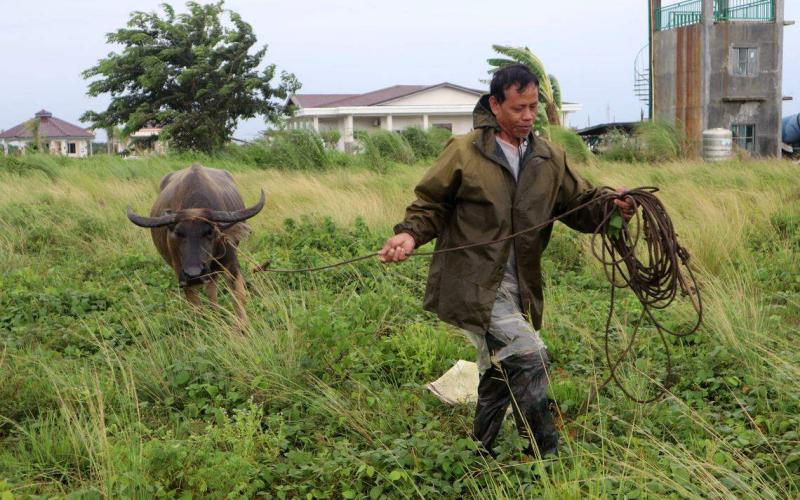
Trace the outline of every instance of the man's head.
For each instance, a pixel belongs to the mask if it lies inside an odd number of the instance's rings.
[[[495,72],[490,85],[490,91],[489,104],[504,135],[508,136],[507,139],[524,139],[529,133],[537,115],[538,108],[539,86],[538,78],[525,65],[515,64],[503,68]]]

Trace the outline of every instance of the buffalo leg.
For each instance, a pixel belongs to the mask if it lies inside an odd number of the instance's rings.
[[[227,278],[228,278],[229,287],[232,289],[235,309],[238,321],[240,327],[243,328],[249,323],[244,306],[245,305],[247,292],[246,292],[244,279],[240,271],[237,268],[235,274],[229,274]]]
[[[193,287],[184,287],[184,293],[187,300],[192,306],[194,309],[198,309],[201,304],[199,295],[197,289]]]
[[[216,281],[213,278],[207,282],[204,286],[205,292],[209,300],[214,306],[218,306],[218,297]]]

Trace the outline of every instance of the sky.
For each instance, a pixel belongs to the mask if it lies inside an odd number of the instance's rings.
[[[564,101],[581,103],[583,111],[570,116],[568,126],[579,127],[610,121],[638,120],[644,106],[633,94],[634,61],[639,50],[647,43],[647,0],[533,0],[494,2],[467,0],[351,0],[319,1],[229,0],[224,4],[253,26],[259,45],[269,45],[265,61],[295,74],[303,85],[301,93],[359,93],[397,84],[434,84],[446,81],[473,88],[486,88],[481,80],[487,78],[487,58],[493,57],[492,44],[528,46],[561,82]],[[7,129],[30,118],[42,107],[59,117],[75,124],[85,110],[103,110],[109,104],[109,96],[89,97],[81,72],[120,47],[105,44],[106,34],[124,26],[132,10],[158,11],[160,0],[40,0],[36,1],[0,0],[0,46],[4,47],[0,65],[0,129]],[[795,99],[784,103],[783,116],[800,112],[800,66],[796,62],[800,47],[800,24],[785,28],[783,93]],[[266,128],[262,118],[240,123],[235,136],[247,140]],[[786,0],[786,20],[800,20],[800,0]],[[172,2],[178,11],[184,11],[184,3]]]

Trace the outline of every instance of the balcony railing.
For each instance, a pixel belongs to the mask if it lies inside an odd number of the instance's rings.
[[[775,18],[774,0],[714,0],[714,21],[750,21],[773,22]],[[700,23],[702,19],[702,0],[685,0],[680,2],[662,7],[655,12],[655,31],[669,30]]]
[[[775,20],[774,4],[774,0],[715,0],[714,4],[715,12],[715,20],[732,20],[736,21],[740,20],[751,21],[765,21],[769,22]]]
[[[661,31],[674,29],[699,23],[702,18],[702,0],[686,0],[671,5],[665,6],[655,11],[655,25],[656,31]]]

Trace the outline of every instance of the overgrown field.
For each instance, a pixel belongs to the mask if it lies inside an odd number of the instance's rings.
[[[553,365],[552,395],[564,413],[560,457],[544,463],[527,458],[509,418],[499,440],[497,461],[476,456],[469,438],[473,407],[445,407],[424,388],[460,359],[473,359],[473,350],[460,333],[420,310],[428,261],[422,257],[388,269],[373,261],[314,275],[279,276],[247,273],[251,326],[243,336],[234,329],[229,294],[223,294],[223,310],[193,314],[178,292],[176,280],[153,247],[148,233],[126,221],[125,206],[147,212],[162,174],[189,164],[191,157],[124,161],[99,157],[86,160],[42,159],[37,170],[16,163],[0,171],[0,496],[147,497],[304,497],[309,498],[418,497],[684,497],[797,498],[800,494],[800,228],[800,185],[797,166],[782,162],[629,164],[597,163],[579,169],[596,183],[628,186],[657,185],[699,275],[706,304],[705,325],[696,336],[671,341],[679,382],[662,402],[645,406],[628,402],[617,388],[607,388],[585,414],[578,412],[592,385],[607,374],[601,344],[609,291],[602,270],[589,251],[589,238],[558,226],[546,256],[546,312],[543,333]],[[320,264],[376,250],[400,217],[425,166],[394,165],[385,169],[331,167],[322,171],[262,170],[228,158],[202,162],[232,171],[248,204],[265,188],[268,205],[251,223],[255,234],[240,249],[245,268],[270,258],[277,268]],[[622,371],[630,386],[644,387],[645,372],[660,378],[665,360],[651,328],[646,327],[636,363]],[[617,324],[624,327],[639,315],[635,299],[623,292]],[[688,324],[684,308],[663,315],[672,327]]]

